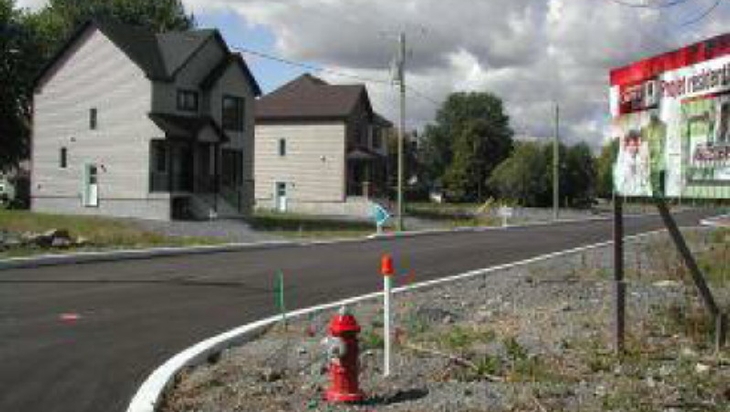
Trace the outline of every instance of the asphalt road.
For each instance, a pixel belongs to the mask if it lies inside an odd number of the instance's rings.
[[[174,354],[196,342],[239,325],[275,313],[274,282],[276,270],[283,270],[287,280],[287,305],[292,309],[375,291],[382,286],[378,273],[380,257],[385,252],[393,254],[397,265],[415,270],[417,280],[426,280],[607,240],[611,237],[611,221],[594,221],[481,232],[430,235],[393,239],[183,256],[0,271],[0,411],[15,412],[107,412],[124,411],[136,388],[152,370]],[[661,228],[658,217],[627,218],[626,234]],[[677,216],[680,225],[695,224],[706,212],[688,212]]]

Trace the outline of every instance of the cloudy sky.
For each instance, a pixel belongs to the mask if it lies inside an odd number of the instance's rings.
[[[390,62],[396,51],[395,33],[405,31],[408,45],[407,83],[418,92],[409,93],[407,118],[410,127],[420,127],[433,119],[438,103],[453,91],[489,91],[503,97],[517,135],[546,138],[552,134],[554,103],[560,104],[562,137],[570,141],[584,140],[597,147],[603,142],[608,109],[607,96],[608,69],[727,31],[730,14],[730,0],[318,0],[183,0],[187,10],[194,13],[200,26],[219,28],[230,45],[255,50],[329,69],[319,75],[334,83],[350,83],[359,81],[336,73],[386,81],[390,76]],[[266,92],[302,73],[303,69],[248,54],[246,58]],[[397,119],[397,94],[393,87],[380,82],[369,82],[368,86],[375,108],[391,119]],[[43,5],[44,0],[18,0],[18,5],[36,8]]]

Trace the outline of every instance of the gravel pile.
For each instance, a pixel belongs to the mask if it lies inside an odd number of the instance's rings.
[[[626,354],[618,358],[610,349],[611,301],[611,249],[604,248],[477,277],[467,281],[396,295],[395,302],[396,339],[391,378],[382,378],[382,313],[377,303],[363,303],[350,308],[361,324],[361,386],[368,398],[360,405],[329,405],[321,399],[327,384],[326,365],[320,344],[331,313],[323,313],[276,326],[254,342],[226,351],[210,363],[182,372],[174,389],[168,392],[161,411],[418,411],[488,411],[695,410],[730,411],[730,362],[728,349],[713,353],[710,324],[665,235],[657,235],[627,247],[627,278],[630,282],[627,303],[628,333]],[[730,242],[727,232],[699,231],[688,237],[702,262],[729,256]],[[717,300],[727,310],[730,305],[730,262],[719,261],[721,277],[711,282]]]

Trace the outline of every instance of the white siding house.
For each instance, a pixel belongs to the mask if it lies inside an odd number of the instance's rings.
[[[318,78],[305,74],[258,100],[256,110],[255,181],[256,206],[260,208],[316,214],[341,215],[365,215],[369,212],[371,199],[385,196],[386,186],[386,150],[385,136],[393,125],[372,111],[366,89],[361,85],[331,85]]]
[[[123,216],[157,219],[248,213],[252,205],[253,101],[261,92],[240,56],[231,54],[216,30],[203,30],[157,34],[111,21],[90,21],[79,28],[37,79],[34,96],[31,180],[31,206],[34,211],[60,213]],[[235,113],[228,111],[228,117],[236,117],[241,127],[224,123],[221,105],[224,98],[237,102]]]

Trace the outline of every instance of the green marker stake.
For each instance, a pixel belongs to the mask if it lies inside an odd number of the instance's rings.
[[[277,276],[277,303],[282,317],[282,321],[284,325],[285,331],[287,328],[286,309],[285,305],[284,294],[284,276],[282,271],[278,271]]]

